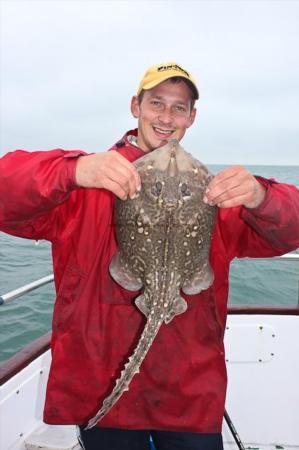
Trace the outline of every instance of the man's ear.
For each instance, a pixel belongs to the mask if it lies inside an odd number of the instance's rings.
[[[139,101],[137,96],[133,96],[131,100],[131,112],[134,118],[138,118],[140,114],[140,110]]]

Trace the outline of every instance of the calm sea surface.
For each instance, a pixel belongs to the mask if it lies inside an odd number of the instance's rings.
[[[297,305],[299,300],[299,261],[290,262],[289,261],[271,260],[239,260],[232,263],[231,269],[230,304]],[[41,288],[0,307],[0,361],[4,361],[31,341],[43,334],[51,328],[51,318],[55,295],[53,284],[51,283]],[[0,296],[25,284],[52,273],[51,249],[48,242],[40,241],[38,245],[33,241],[13,237],[0,233]],[[299,166],[248,166],[252,173],[268,177],[299,186]],[[225,166],[210,166],[211,170],[215,173]]]

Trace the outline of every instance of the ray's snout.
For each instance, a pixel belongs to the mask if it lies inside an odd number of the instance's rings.
[[[177,177],[179,172],[178,167],[176,155],[176,149],[174,146],[171,150],[169,163],[168,165],[167,172],[167,176],[171,178]]]

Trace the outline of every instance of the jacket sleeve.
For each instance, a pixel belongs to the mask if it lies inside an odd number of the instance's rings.
[[[79,150],[72,151],[57,150],[30,152],[19,150],[9,153],[0,159],[0,230],[16,236],[35,239],[45,239],[52,240],[55,234],[56,220],[60,205],[67,201],[72,191],[77,188],[75,181],[75,169],[77,157],[86,153]]]
[[[291,185],[279,183],[261,178],[257,178],[267,189],[266,197],[260,206],[253,209],[249,209],[244,207],[227,209],[223,209],[219,211],[219,216],[220,232],[227,256],[230,260],[236,257],[266,257],[277,256],[294,250],[299,247],[299,191],[297,187]]]

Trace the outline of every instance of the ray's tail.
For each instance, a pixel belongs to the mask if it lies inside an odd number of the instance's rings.
[[[85,429],[89,429],[95,426],[110,410],[115,404],[124,392],[129,389],[129,385],[135,374],[139,373],[139,369],[153,341],[159,330],[164,319],[161,316],[158,321],[151,320],[150,314],[149,317],[138,343],[133,353],[126,364],[110,395],[104,399],[102,406],[95,416],[90,419]]]

